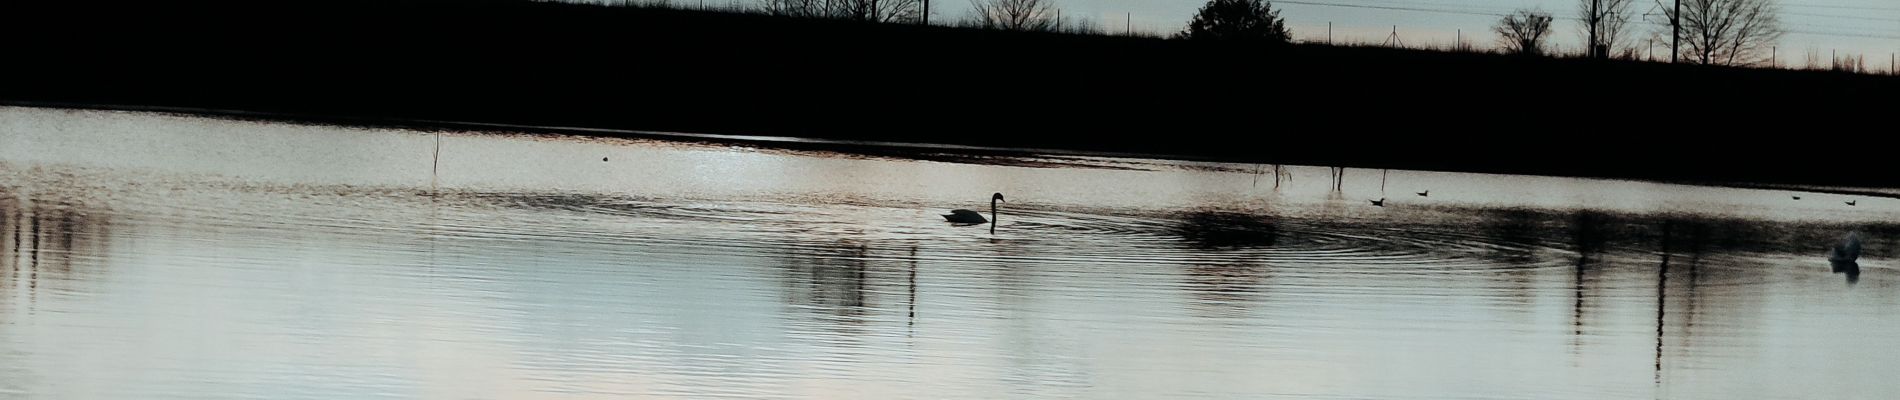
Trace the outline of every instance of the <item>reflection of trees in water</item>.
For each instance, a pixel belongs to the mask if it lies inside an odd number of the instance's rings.
[[[847,334],[862,333],[869,311],[870,276],[866,259],[868,247],[860,241],[842,241],[837,243],[823,244],[790,248],[780,254],[780,271],[783,275],[784,299],[787,304],[811,311],[820,324]]]
[[[917,256],[917,248],[914,244],[909,251],[908,264],[908,279],[907,283],[908,295],[908,299],[906,303],[908,314],[906,322],[908,333],[914,334],[914,327],[917,314],[916,310],[918,261]]]
[[[1063,278],[1048,279],[1046,263],[1012,261],[1035,259],[1046,255],[1047,248],[1032,240],[992,239],[982,249],[997,257],[994,266],[967,265],[963,267],[995,272],[990,278],[996,291],[1002,326],[1001,336],[995,338],[1005,350],[1008,373],[1000,379],[1029,397],[1047,397],[1044,393],[1053,393],[1064,387],[1079,387],[1087,382],[1075,372],[1086,370],[1074,355],[1079,351],[1070,331],[1063,326],[1074,322],[1063,313],[1069,309],[1052,306],[1049,300],[1066,296],[1048,290],[1054,287],[1072,284]]]
[[[1699,219],[1672,219],[1664,222],[1663,235],[1658,241],[1660,257],[1657,279],[1656,343],[1654,373],[1655,382],[1659,387],[1663,384],[1666,343],[1670,325],[1670,298],[1675,297],[1685,310],[1672,314],[1678,316],[1676,337],[1678,342],[1674,347],[1674,353],[1685,355],[1694,347],[1696,322],[1701,313],[1702,295],[1696,290],[1703,279],[1702,265],[1704,252],[1710,248],[1710,237],[1724,228]],[[1672,280],[1676,281],[1676,285],[1669,284]]]
[[[1609,218],[1600,213],[1587,211],[1576,213],[1569,220],[1569,244],[1577,254],[1577,260],[1575,264],[1573,284],[1572,335],[1573,347],[1580,346],[1586,318],[1584,314],[1586,297],[1590,296],[1587,292],[1590,271],[1596,270],[1595,266],[1602,262],[1602,255],[1607,245],[1608,237],[1606,224]]]
[[[1483,234],[1503,245],[1493,247],[1486,257],[1493,261],[1517,265],[1527,265],[1537,262],[1535,248],[1542,246],[1541,231],[1545,228],[1540,225],[1541,221],[1538,214],[1520,209],[1507,209],[1494,212],[1480,222]]]
[[[1175,235],[1182,237],[1185,251],[1218,254],[1221,261],[1191,263],[1183,269],[1185,280],[1184,285],[1200,306],[1198,310],[1215,312],[1242,311],[1259,301],[1258,297],[1268,276],[1267,268],[1254,261],[1247,250],[1272,246],[1279,240],[1280,232],[1277,226],[1264,217],[1239,213],[1212,211],[1199,211],[1185,214],[1171,229]]]
[[[108,225],[103,210],[89,210],[79,201],[52,195],[36,195],[29,199],[23,199],[6,192],[0,192],[0,294],[0,300],[15,298],[34,299],[43,285],[55,286],[69,284],[89,273],[75,269],[88,264],[75,261],[99,257],[107,253],[106,243]]]
[[[1238,213],[1211,211],[1197,211],[1185,215],[1170,230],[1196,249],[1203,250],[1229,249],[1272,246],[1279,237],[1278,227],[1263,217]]]
[[[1218,311],[1222,309],[1243,312],[1262,300],[1261,296],[1270,273],[1267,267],[1249,262],[1235,262],[1219,264],[1198,264],[1186,266],[1184,283],[1195,300],[1202,305],[1218,307],[1213,309],[1201,308],[1206,311]]]
[[[1768,221],[1683,214],[1632,214],[1598,211],[1573,211],[1530,209],[1485,209],[1439,208],[1440,211],[1474,216],[1479,219],[1482,233],[1497,239],[1517,242],[1548,241],[1573,245],[1572,249],[1581,252],[1651,250],[1659,249],[1662,223],[1669,222],[1676,230],[1671,239],[1679,252],[1690,249],[1702,253],[1731,252],[1774,253],[1824,257],[1827,250],[1849,231],[1859,230],[1863,235],[1863,256],[1892,257],[1900,254],[1896,239],[1900,239],[1900,223],[1859,224]]]
[[[1697,289],[1705,277],[1702,266],[1705,253],[1717,249],[1732,251],[1783,251],[1793,235],[1772,236],[1766,233],[1752,234],[1737,232],[1767,232],[1780,225],[1772,223],[1678,216],[1668,216],[1646,219],[1607,213],[1585,211],[1569,213],[1567,225],[1570,245],[1577,253],[1573,284],[1572,346],[1579,351],[1587,322],[1587,299],[1598,298],[1595,276],[1612,263],[1604,258],[1607,253],[1618,252],[1650,255],[1649,262],[1636,262],[1633,266],[1652,269],[1655,287],[1653,371],[1655,382],[1660,385],[1663,379],[1671,329],[1675,326],[1675,354],[1685,353],[1693,343],[1694,330],[1703,300]],[[1671,313],[1671,305],[1680,305],[1685,311]],[[1731,269],[1731,273],[1750,273],[1744,269]]]
[[[1479,237],[1471,240],[1484,245],[1484,250],[1476,255],[1482,260],[1507,266],[1492,274],[1483,274],[1488,279],[1494,279],[1503,290],[1503,295],[1498,300],[1509,304],[1508,310],[1531,311],[1530,307],[1541,294],[1538,277],[1543,271],[1539,268],[1541,260],[1539,250],[1551,246],[1543,238],[1543,231],[1550,228],[1542,225],[1536,214],[1517,209],[1507,209],[1495,212],[1473,224]],[[1449,223],[1428,228],[1434,229],[1456,229],[1461,224]]]

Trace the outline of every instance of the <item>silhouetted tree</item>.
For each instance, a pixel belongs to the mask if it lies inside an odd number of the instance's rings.
[[[1624,48],[1625,32],[1631,14],[1630,7],[1633,0],[1579,0],[1579,19],[1582,32],[1587,49],[1585,53],[1594,58],[1603,58],[1608,57],[1619,49]]]
[[[1535,55],[1543,54],[1543,45],[1548,36],[1552,17],[1547,13],[1539,11],[1521,9],[1504,17],[1494,29],[1497,33],[1501,35],[1500,42],[1507,51],[1518,54]]]
[[[1748,65],[1767,61],[1763,51],[1770,49],[1784,33],[1779,23],[1777,10],[1772,0],[1681,0],[1680,16],[1674,8],[1664,8],[1665,18],[1679,19],[1681,40],[1680,56],[1689,62],[1722,65]]]
[[[1046,31],[1056,28],[1055,9],[1049,0],[972,0],[973,14],[970,24],[980,28],[1025,31]]]
[[[902,23],[912,23],[921,20],[924,12],[922,0],[763,0],[762,11],[771,15],[813,18],[826,18],[873,22]]]
[[[1194,40],[1229,40],[1262,41],[1273,43],[1285,43],[1290,40],[1291,34],[1277,10],[1272,10],[1270,2],[1258,0],[1210,0],[1195,15],[1185,30],[1176,37]]]

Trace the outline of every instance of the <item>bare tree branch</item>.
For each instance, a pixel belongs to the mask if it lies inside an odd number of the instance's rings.
[[[772,15],[811,18],[823,18],[888,23],[913,23],[921,20],[924,12],[922,0],[761,0],[760,11]]]
[[[1784,33],[1778,20],[1778,10],[1771,0],[1682,0],[1681,15],[1672,9],[1664,9],[1665,15],[1671,18],[1680,17],[1682,40],[1681,56],[1690,62],[1721,65],[1752,65],[1769,62],[1767,52]]]
[[[1500,43],[1504,48],[1513,53],[1531,55],[1539,55],[1544,53],[1543,45],[1548,35],[1552,18],[1550,14],[1540,11],[1522,9],[1504,17],[1493,30],[1500,35]]]
[[[1046,31],[1056,29],[1054,16],[1056,12],[1050,0],[972,0],[973,13],[971,24],[984,28],[1025,31]]]
[[[1631,7],[1634,0],[1579,0],[1580,33],[1586,46],[1586,54],[1598,57],[1606,57],[1630,49],[1627,36],[1628,23],[1633,13]]]

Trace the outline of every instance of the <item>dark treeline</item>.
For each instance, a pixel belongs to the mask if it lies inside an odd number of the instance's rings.
[[[8,2],[0,6],[0,32],[7,56],[0,66],[0,99],[12,103],[229,109],[364,121],[418,119],[752,135],[774,135],[1122,152],[1241,161],[1598,176],[1875,185],[1900,184],[1878,140],[1894,130],[1900,79],[1865,75],[1333,46],[1212,43],[1146,38],[966,29],[642,8],[490,0],[440,1],[351,0],[126,2]]]

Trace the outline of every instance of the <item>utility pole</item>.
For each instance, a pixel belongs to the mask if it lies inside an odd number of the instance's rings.
[[[1671,63],[1678,63],[1680,39],[1680,0],[1675,0],[1674,13],[1671,14],[1672,40]]]
[[[1591,5],[1590,14],[1587,19],[1589,40],[1589,54],[1591,58],[1600,58],[1598,51],[1601,40],[1598,32],[1598,28],[1601,22],[1599,4],[1601,0],[1592,0]]]

